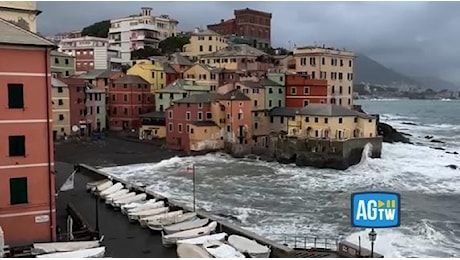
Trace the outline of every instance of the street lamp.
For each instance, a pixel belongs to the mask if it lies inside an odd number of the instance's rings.
[[[374,252],[374,243],[376,240],[377,234],[374,229],[373,227],[369,234],[369,239],[371,242],[371,258],[375,257],[374,256],[373,254]]]

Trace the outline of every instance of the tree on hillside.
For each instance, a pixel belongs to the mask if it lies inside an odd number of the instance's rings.
[[[159,49],[160,47],[162,53],[164,54],[168,54],[176,52],[181,52],[184,45],[190,43],[190,37],[186,36],[172,36],[174,37],[169,37],[163,40],[159,43]]]
[[[161,56],[162,54],[159,50],[148,46],[143,47],[145,48],[138,49],[131,52],[131,58],[135,60],[136,59],[145,59],[151,56]]]
[[[97,22],[91,25],[84,28],[83,28],[82,32],[82,36],[92,36],[96,37],[107,38],[110,26],[110,20],[106,20],[98,22]]]

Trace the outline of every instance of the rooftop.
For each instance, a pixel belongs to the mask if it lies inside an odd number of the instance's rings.
[[[264,87],[261,83],[261,82],[254,81],[250,80],[243,80],[245,81],[240,81],[239,83],[249,88],[254,88],[252,89],[259,88],[264,88]]]
[[[192,36],[219,36],[221,35],[216,32],[208,29],[203,29],[197,28],[192,32]]]
[[[164,120],[165,116],[165,112],[163,111],[153,111],[155,112],[151,112],[139,115],[139,117],[144,118],[163,118]]]
[[[190,66],[194,64],[194,63],[190,61],[190,60],[178,53],[177,52],[167,56],[153,56],[149,57],[149,59],[154,60],[158,60],[164,62],[168,62],[169,64],[176,65],[183,65]]]
[[[333,104],[309,104],[309,105],[303,108],[297,109],[296,114],[303,115],[307,115],[328,116],[358,116],[363,118],[374,119],[376,118],[372,116],[367,114],[366,114],[340,106]]]
[[[78,76],[78,78],[87,79],[108,78],[110,78],[110,76],[113,72],[110,70],[98,69],[94,69]]]
[[[246,44],[233,44],[235,45],[230,45],[216,52],[208,54],[202,55],[203,58],[208,57],[237,57],[242,56],[247,57],[251,57],[268,56],[268,54]]]
[[[232,90],[221,96],[223,97],[219,98],[222,100],[242,100],[240,101],[247,100],[252,100],[243,93],[239,90],[237,89],[233,89],[235,90]]]
[[[0,19],[0,29],[1,35],[0,40],[0,44],[24,45],[40,46],[45,47],[51,47],[56,48],[56,45],[52,42],[34,33],[24,29],[9,22],[1,18]]]
[[[260,80],[260,84],[263,86],[271,86],[280,87],[284,87],[284,86],[270,79],[266,78],[263,78]]]
[[[205,93],[201,94],[194,94],[182,99],[175,101],[175,103],[209,103],[217,100],[221,98],[221,95],[216,93]]]
[[[62,57],[75,58],[75,57],[65,53],[57,51],[58,50],[52,50],[50,53],[51,56],[58,56]]]
[[[114,81],[115,84],[143,84],[150,85],[150,83],[146,81],[141,77],[137,75],[126,75],[124,76],[119,78]]]
[[[54,87],[67,87],[69,86],[65,83],[55,78],[51,77],[51,86]]]

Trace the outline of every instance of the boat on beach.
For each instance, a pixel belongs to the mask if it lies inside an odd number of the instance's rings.
[[[118,208],[122,206],[123,205],[130,203],[136,202],[140,202],[145,200],[147,195],[144,193],[140,193],[142,194],[138,194],[132,197],[124,198],[125,199],[120,199],[116,201],[113,202],[112,205],[113,206],[116,208]]]
[[[105,247],[96,247],[98,248],[85,249],[67,252],[62,252],[48,254],[38,255],[37,254],[36,258],[101,258],[104,256],[105,252]]]
[[[34,255],[46,254],[58,252],[66,252],[79,250],[86,249],[95,248],[100,246],[100,241],[77,241],[73,242],[65,242],[43,243],[34,243],[30,252]]]
[[[212,258],[212,257],[205,249],[200,246],[199,246],[192,244],[180,244],[179,246],[178,244],[176,251],[179,258]]]
[[[135,192],[131,192],[124,194],[120,195],[107,199],[106,199],[105,203],[111,205],[113,205],[114,202],[120,200],[133,197],[137,195],[136,194]]]
[[[161,208],[147,209],[149,210],[140,211],[128,214],[128,217],[131,222],[134,221],[138,220],[142,218],[159,214],[164,213],[169,211],[169,208],[167,207],[159,207]]]
[[[130,209],[127,211],[127,215],[133,214],[137,212],[145,211],[147,210],[154,209],[162,207],[166,206],[165,205],[164,201],[159,201],[154,203],[141,205],[137,207]]]
[[[201,245],[205,243],[207,241],[219,241],[223,242],[227,236],[227,233],[223,232],[224,233],[219,233],[215,234],[202,236],[195,238],[180,240],[179,240],[175,243],[180,244],[188,244]]]
[[[269,247],[260,244],[254,240],[249,239],[245,237],[237,235],[231,235],[228,239],[228,244],[237,249],[239,252],[248,254],[252,258],[269,258],[270,254],[271,251]]]
[[[168,226],[165,226],[163,229],[164,233],[169,234],[167,235],[172,234],[177,232],[181,232],[187,230],[199,228],[204,226],[209,223],[209,219],[195,219],[197,220],[192,220],[183,222]]]
[[[110,188],[105,189],[99,193],[99,196],[104,199],[109,195],[113,193],[115,193],[120,190],[123,189],[123,184],[119,183],[117,183],[112,186],[108,187]]]
[[[194,212],[188,212],[176,217],[177,218],[163,219],[156,219],[148,222],[147,225],[149,229],[156,231],[162,231],[165,226],[169,226],[175,224],[191,220],[196,217],[197,214]]]
[[[139,224],[140,222],[141,227],[147,227],[148,223],[151,221],[159,219],[173,219],[183,214],[183,210],[179,210],[177,211],[169,212],[167,213],[150,216],[139,219]]]
[[[245,256],[240,252],[231,246],[222,242],[218,241],[206,241],[203,245],[204,249],[215,258],[245,258]]]
[[[124,195],[129,193],[129,190],[127,189],[122,189],[106,196],[105,199],[105,201],[109,201],[113,199],[114,198]]]
[[[132,202],[128,204],[126,204],[121,206],[121,212],[126,215],[128,211],[135,208],[143,205],[147,205],[155,203],[156,201],[155,199],[151,199],[149,200],[136,202]]]
[[[183,231],[167,235],[166,236],[164,232],[162,232],[162,242],[165,247],[171,246],[175,244],[179,240],[194,238],[202,236],[211,234],[211,232],[214,232],[217,227],[217,222],[213,221],[208,225],[204,227],[197,228]]]

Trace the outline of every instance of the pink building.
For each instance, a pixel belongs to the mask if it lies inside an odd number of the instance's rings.
[[[53,43],[35,34],[0,19],[0,92],[0,165],[0,225],[4,231],[6,245],[13,245],[29,243],[35,241],[51,241],[55,239],[56,229],[55,204],[54,162],[52,135],[52,114],[50,52],[55,47]]]
[[[220,103],[224,106],[225,110],[225,123],[226,141],[235,143],[244,144],[250,144],[252,139],[252,108],[251,99],[244,94],[238,89],[234,89],[224,94],[220,99]]]

